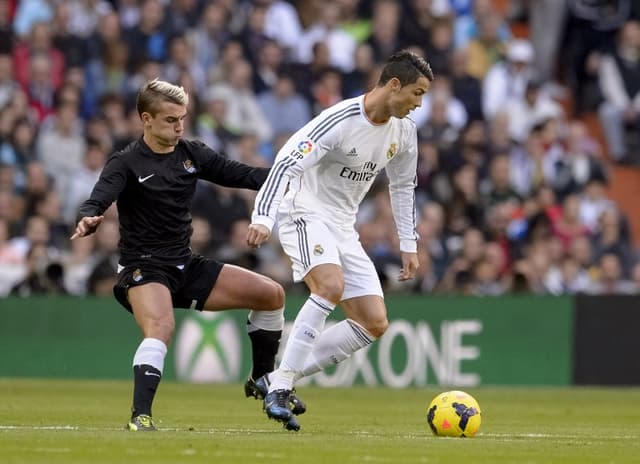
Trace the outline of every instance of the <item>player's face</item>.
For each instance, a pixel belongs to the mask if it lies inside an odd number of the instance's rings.
[[[148,135],[151,140],[161,148],[171,149],[177,145],[184,132],[184,121],[187,114],[187,110],[185,106],[169,102],[163,102],[158,105],[158,110],[154,116],[146,112],[142,114],[142,118],[144,125],[145,135]]]
[[[421,106],[422,102],[422,96],[426,93],[430,86],[430,81],[422,75],[416,82],[403,86],[396,80],[396,85],[391,94],[389,103],[391,114],[398,118],[404,118],[414,109]]]

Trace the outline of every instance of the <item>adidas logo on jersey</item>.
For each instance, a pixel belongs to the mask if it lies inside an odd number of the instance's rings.
[[[358,156],[358,154],[355,147],[348,152],[346,156],[353,157]]]

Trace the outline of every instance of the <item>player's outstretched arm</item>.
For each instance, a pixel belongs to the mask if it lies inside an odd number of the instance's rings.
[[[95,232],[95,231],[105,217],[102,215],[100,216],[84,217],[79,221],[75,230],[75,232],[71,237],[71,241],[79,237],[84,237],[90,235]]]

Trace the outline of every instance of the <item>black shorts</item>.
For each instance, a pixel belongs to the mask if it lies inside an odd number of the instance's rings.
[[[128,301],[127,293],[129,288],[152,282],[160,283],[166,286],[170,291],[174,308],[182,308],[202,310],[207,299],[218,278],[224,264],[195,254],[183,266],[157,264],[142,261],[126,266],[119,271],[116,284],[113,289],[115,297],[120,304],[131,313],[132,309]]]

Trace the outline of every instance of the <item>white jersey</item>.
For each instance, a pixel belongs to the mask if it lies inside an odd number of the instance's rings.
[[[268,177],[257,195],[251,222],[266,225],[271,231],[278,216],[296,218],[311,214],[318,215],[341,229],[353,229],[359,206],[378,174],[386,167],[392,208],[402,251],[415,252],[417,235],[415,231],[415,196],[417,157],[417,131],[412,119],[391,117],[385,124],[373,124],[364,113],[364,95],[345,100],[325,110],[296,132],[278,152]]]

